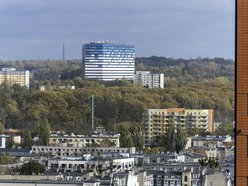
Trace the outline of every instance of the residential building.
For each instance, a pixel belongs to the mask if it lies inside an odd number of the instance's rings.
[[[235,112],[236,110],[235,118],[236,128],[235,126],[236,133],[235,138],[236,136],[235,145],[236,145],[235,150],[235,159],[236,159],[235,163],[236,167],[235,172],[235,185],[242,186],[247,186],[248,184],[248,127],[247,123],[248,119],[248,57],[247,53],[248,37],[248,21],[247,17],[248,13],[248,5],[247,0],[236,0],[236,28],[235,32],[236,36],[236,50],[235,61],[236,69],[235,73],[236,77],[235,90]]]
[[[138,175],[136,175],[131,171],[124,171],[126,172],[122,172],[114,174],[113,176],[111,185],[116,186],[136,186],[140,185],[138,183]]]
[[[202,175],[200,169],[197,167],[193,167],[195,168],[179,170],[163,171],[150,171],[150,175],[152,172],[154,175],[154,186],[198,186],[203,185]]]
[[[83,57],[82,55],[83,63],[83,76],[90,79],[107,80],[120,80],[124,79],[133,80],[135,69],[135,50],[134,45],[128,44],[124,44],[111,42],[105,41],[107,42],[93,42],[87,43],[83,45]]]
[[[192,140],[193,142],[193,148],[196,147],[208,147],[213,148],[222,147],[226,146],[223,144],[232,142],[231,136],[228,135],[224,136],[219,136],[211,135],[201,136],[195,135],[197,136],[194,136]]]
[[[14,68],[2,68],[2,71],[0,71],[0,84],[5,83],[10,86],[14,85],[15,84],[22,85],[20,86],[25,86],[29,88],[29,71],[16,71],[16,69]]]
[[[154,179],[152,174],[147,174],[147,172],[145,171],[140,171],[138,176],[138,180],[139,186],[154,186]]]
[[[1,136],[0,134],[0,148],[6,148],[6,135],[2,134]]]
[[[109,152],[128,153],[126,152],[133,154],[136,152],[135,147],[125,148],[110,148],[90,147],[79,147],[61,146],[32,146],[32,153],[35,154],[39,155],[46,154],[50,154],[59,157],[69,156],[74,155],[80,155],[88,153],[100,153]]]
[[[213,132],[213,119],[214,111],[211,109],[194,109],[174,108],[170,108],[168,109],[148,109],[143,115],[143,123],[145,131],[145,146],[149,146],[156,140],[157,136],[161,135],[166,133],[167,128],[169,124],[178,125],[184,128],[188,128],[191,129],[195,128],[199,128],[205,131],[212,132]]]
[[[50,137],[50,141],[49,144],[53,146],[53,145],[64,146],[83,147],[114,147],[119,148],[120,146],[120,140],[119,142],[120,135],[119,133],[111,132],[106,132],[104,128],[100,127],[97,127],[95,131],[91,133],[89,131],[87,135],[76,135],[72,133],[71,135],[64,134],[63,132],[61,133],[51,133]]]
[[[147,88],[159,88],[163,89],[164,87],[164,74],[152,74],[148,71],[136,71],[135,75],[134,76],[134,86],[136,86],[140,85]]]

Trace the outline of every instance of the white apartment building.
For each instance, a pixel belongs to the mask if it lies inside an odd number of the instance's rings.
[[[140,85],[144,87],[151,88],[164,88],[164,74],[152,74],[148,71],[136,71],[136,74],[134,76],[134,86]]]
[[[14,68],[2,68],[2,71],[0,71],[0,84],[5,83],[10,86],[15,85],[13,84],[18,84],[22,86],[25,86],[29,88],[29,71],[16,71],[16,69]]]
[[[6,148],[6,135],[2,134],[1,136],[0,134],[0,148]]]
[[[93,42],[87,43],[83,45],[82,57],[83,67],[83,76],[90,79],[95,79],[107,81],[120,80],[125,79],[129,80],[133,79],[133,77],[135,70],[135,46],[130,44],[124,44],[111,42],[107,41],[102,41],[104,42],[98,41],[100,42]]]

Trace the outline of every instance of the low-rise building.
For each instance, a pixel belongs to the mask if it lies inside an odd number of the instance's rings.
[[[232,142],[231,136],[227,135],[228,136],[219,136],[211,135],[201,136],[195,135],[197,136],[193,137],[192,142],[193,140],[193,147],[204,147],[202,146],[212,148],[223,147],[224,145],[224,143],[228,143]]]
[[[82,157],[65,157],[67,158],[59,159],[48,159],[47,162],[47,166],[49,170],[56,172],[83,172],[91,170],[91,171],[96,170],[101,170],[106,169],[111,167],[113,171],[117,171],[118,172],[127,170],[131,170],[134,166],[134,158],[126,158],[122,157],[116,158],[112,158],[100,159],[92,157],[92,159],[88,159],[88,160]]]
[[[193,168],[189,169],[185,168],[186,169],[178,170],[159,171],[147,171],[154,175],[154,186],[201,186],[203,181],[201,172],[199,168]]]
[[[126,172],[121,172],[114,174],[112,180],[112,184],[110,185],[117,186],[138,186],[138,175],[136,175],[131,171],[124,171]]]
[[[81,147],[55,146],[39,146],[34,145],[32,148],[31,152],[35,155],[40,155],[49,154],[56,157],[62,157],[74,155],[80,155],[90,153],[98,153],[100,154],[106,152],[127,153],[126,152],[133,154],[136,152],[135,147],[127,148],[110,148],[90,147]]]
[[[49,144],[53,146],[54,145],[70,146],[77,147],[89,147],[93,146],[104,147],[108,147],[119,148],[120,146],[120,140],[119,142],[120,135],[119,133],[111,132],[106,132],[103,127],[99,127],[92,133],[90,133],[86,135],[77,135],[73,134],[69,135],[62,133],[51,133],[50,137],[50,141]]]
[[[164,74],[152,74],[148,71],[136,71],[136,73],[134,75],[134,86],[138,86],[139,85],[148,88],[159,88],[163,89],[164,87]]]
[[[140,171],[138,176],[138,180],[139,186],[154,186],[154,181],[153,174],[148,174],[147,171]]]
[[[4,135],[0,135],[0,148],[6,148],[6,135],[2,134]]]

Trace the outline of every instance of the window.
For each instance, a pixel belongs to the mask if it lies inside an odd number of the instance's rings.
[[[184,182],[187,182],[187,176],[184,176]]]

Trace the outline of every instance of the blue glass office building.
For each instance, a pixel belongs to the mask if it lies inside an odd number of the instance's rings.
[[[135,70],[135,50],[134,45],[108,42],[92,42],[83,45],[83,72],[84,77],[92,79],[107,80],[133,79]]]

